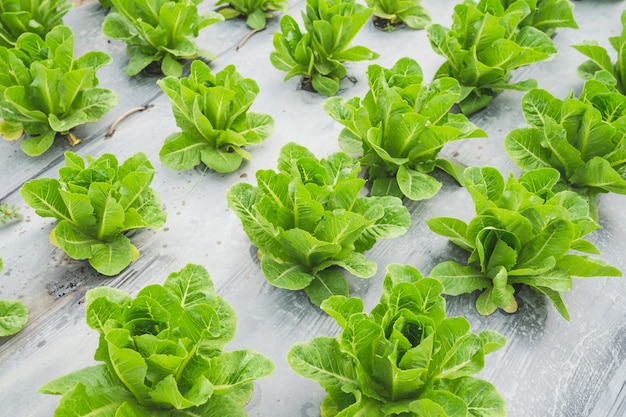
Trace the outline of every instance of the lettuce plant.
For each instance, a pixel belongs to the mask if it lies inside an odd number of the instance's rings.
[[[438,158],[438,153],[446,143],[459,139],[486,136],[484,132],[468,121],[464,115],[448,113],[462,93],[458,83],[454,78],[441,78],[434,81],[430,86],[423,82],[422,68],[411,58],[402,58],[390,70],[372,64],[366,72],[370,89],[362,101],[357,97],[347,100],[337,97],[327,99],[323,106],[327,114],[345,126],[340,135],[339,141],[343,151],[360,155],[360,162],[367,166],[372,195],[392,195],[417,200],[430,198],[440,189],[441,184],[429,174],[436,168],[442,169],[460,180],[457,173],[464,168],[446,159]]]
[[[378,27],[387,30],[392,30],[394,26],[399,25],[403,23],[407,26],[413,29],[422,29],[431,23],[431,18],[428,12],[421,4],[421,0],[367,0],[366,3],[373,11],[374,24]]]
[[[437,71],[434,78],[452,77],[458,80],[461,87],[460,107],[462,112],[469,115],[485,107],[500,92],[507,89],[520,90],[527,90],[536,86],[536,80],[526,80],[512,84],[508,83],[514,69],[551,58],[557,52],[551,39],[547,34],[532,26],[520,27],[521,22],[531,14],[532,10],[526,1],[518,0],[506,8],[498,1],[481,0],[478,4],[470,1],[456,5],[452,17],[453,23],[449,29],[437,24],[430,25],[428,29],[428,37],[435,52],[445,57],[446,61]]]
[[[74,259],[89,259],[89,263],[100,273],[111,276],[119,273],[139,256],[139,252],[126,235],[128,231],[146,228],[158,229],[165,222],[166,214],[160,209],[158,195],[150,186],[154,175],[154,168],[144,154],[138,152],[120,165],[113,154],[104,154],[97,158],[87,157],[87,163],[79,156],[71,152],[65,152],[65,166],[59,170],[60,179],[44,178],[30,180],[21,187],[20,193],[26,202],[42,217],[52,217],[58,222],[50,234],[50,241]]]
[[[604,71],[611,73],[617,81],[617,90],[626,95],[626,10],[623,10],[621,17],[622,30],[620,36],[614,36],[609,38],[609,43],[616,52],[617,58],[614,63],[608,51],[597,43],[597,41],[587,41],[581,44],[571,45],[577,50],[589,58],[578,67],[577,72],[583,79],[588,80],[593,78],[597,72]]]
[[[505,149],[510,158],[524,170],[545,167],[557,168],[561,175],[561,181],[575,191],[588,198],[592,211],[592,215],[597,219],[596,197],[598,193],[613,192],[626,195],[626,97],[617,91],[616,82],[612,75],[605,71],[598,72],[596,78],[586,81],[578,100],[571,94],[563,100],[553,97],[549,92],[539,89],[530,90],[522,99],[522,110],[530,127],[516,129],[510,132],[505,139]]]
[[[142,288],[134,299],[123,291],[108,287],[100,287],[88,291],[86,297],[86,320],[88,325],[100,334],[95,359],[103,363],[84,368],[48,382],[39,389],[42,393],[62,396],[54,416],[78,415],[180,417],[196,416],[213,417],[246,417],[243,407],[250,399],[253,392],[253,380],[272,374],[274,367],[273,361],[252,350],[223,351],[225,345],[234,338],[237,317],[231,306],[217,295],[208,273],[202,266],[189,264],[180,271],[170,274],[163,285],[153,284]]]
[[[9,299],[0,299],[0,337],[10,336],[20,331],[24,327],[27,322],[29,312],[27,306],[22,301]],[[0,272],[3,270],[4,266],[2,258],[0,258]]]
[[[286,12],[288,8],[288,0],[219,0],[214,6],[222,6],[217,11],[226,19],[235,18],[241,16],[246,18],[246,25],[252,29],[259,30],[265,29],[268,18],[272,18],[274,11]]]
[[[117,104],[117,95],[110,90],[98,87],[97,70],[111,61],[110,56],[102,52],[90,51],[78,58],[74,59],[74,35],[68,26],[57,26],[46,35],[45,40],[33,33],[27,33],[19,37],[14,48],[7,48],[0,46],[0,119],[4,119],[0,124],[0,133],[8,140],[19,140],[25,132],[29,137],[21,141],[21,149],[30,156],[37,156],[49,149],[58,134],[65,135],[72,146],[82,141],[70,131],[77,126],[98,120]]]
[[[62,17],[73,7],[71,3],[65,0],[2,0],[0,3],[0,46],[10,48],[14,46],[17,39],[24,33],[33,33],[38,35],[43,38],[52,28],[62,24]]]
[[[275,50],[270,53],[271,64],[278,69],[286,72],[285,81],[297,75],[304,77],[303,84],[310,84],[313,89],[322,95],[329,96],[335,95],[339,89],[339,81],[347,75],[344,62],[376,59],[380,55],[363,46],[350,46],[350,43],[371,15],[372,10],[351,0],[307,0],[306,12],[302,12],[305,29],[303,33],[294,18],[288,15],[282,17],[280,23],[281,32],[274,33],[273,43]]]
[[[312,302],[318,305],[332,295],[348,295],[347,281],[336,267],[340,267],[361,278],[371,277],[376,271],[376,264],[365,257],[362,252],[371,248],[378,239],[388,239],[404,234],[410,226],[410,215],[397,197],[358,197],[366,181],[357,177],[361,166],[348,155],[340,152],[319,160],[307,149],[293,142],[282,147],[278,161],[278,171],[262,170],[256,172],[257,187],[244,183],[236,184],[228,190],[226,197],[230,208],[241,220],[244,230],[258,251],[264,276],[273,286],[293,290],[305,290]]]
[[[130,59],[125,73],[130,76],[136,75],[153,63],[160,63],[160,71],[167,76],[181,76],[183,67],[181,60],[193,59],[199,56],[208,59],[215,59],[214,55],[208,51],[198,49],[196,45],[191,39],[197,37],[200,30],[207,26],[223,20],[222,15],[214,12],[208,12],[202,15],[198,14],[197,5],[203,0],[139,0],[135,1],[117,0],[110,0],[114,7],[105,19],[102,30],[105,36],[125,41],[127,45],[126,52]]]
[[[441,295],[442,285],[434,279],[425,278],[412,266],[390,265],[384,281],[381,299],[369,314],[364,313],[362,299],[334,296],[322,303],[322,309],[334,318],[342,331],[337,337],[319,337],[293,345],[287,355],[288,363],[298,374],[318,382],[328,392],[321,404],[321,417],[367,416],[372,417],[424,417],[428,416],[481,417],[506,417],[505,401],[493,385],[482,379],[472,376],[483,368],[485,355],[502,347],[506,342],[505,337],[494,331],[487,330],[477,334],[470,332],[470,323],[463,317],[446,318],[445,301]]]
[[[189,77],[179,79],[171,75],[156,82],[170,99],[176,123],[183,131],[168,136],[160,153],[161,161],[168,167],[179,170],[190,169],[203,162],[207,167],[222,173],[231,172],[239,168],[243,159],[251,159],[251,155],[242,148],[246,146],[259,144],[273,132],[274,122],[270,115],[248,111],[255,99],[259,89],[255,81],[240,75],[232,64],[214,75],[206,64],[198,60],[192,63]]]
[[[455,295],[481,290],[475,305],[480,314],[489,315],[499,308],[511,313],[517,310],[514,286],[525,285],[535,291],[548,297],[562,316],[569,321],[569,314],[560,293],[572,290],[572,277],[621,276],[620,271],[598,259],[570,252],[574,251],[588,254],[599,254],[599,249],[583,237],[600,227],[590,216],[587,202],[574,192],[566,190],[558,191],[559,172],[551,168],[542,168],[529,171],[516,180],[511,174],[506,182],[496,169],[472,167],[465,170],[465,185],[474,202],[477,215],[468,224],[458,219],[445,217],[428,219],[427,224],[432,231],[449,238],[452,242],[470,253],[466,266],[453,261],[446,261],[434,267],[429,275],[444,283],[444,294]]]

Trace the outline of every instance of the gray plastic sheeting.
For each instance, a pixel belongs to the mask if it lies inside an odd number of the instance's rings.
[[[51,416],[59,398],[36,393],[39,386],[51,379],[94,363],[97,334],[85,325],[83,298],[87,289],[106,284],[134,293],[149,283],[162,283],[167,275],[188,263],[200,263],[209,270],[219,293],[236,309],[239,319],[236,339],[227,349],[250,347],[271,357],[278,367],[272,376],[258,381],[252,402],[246,407],[250,416],[319,416],[319,404],[325,394],[317,384],[295,375],[284,360],[291,344],[322,335],[335,335],[338,330],[332,319],[310,304],[304,294],[274,288],[265,281],[250,243],[235,215],[228,210],[224,197],[227,188],[240,181],[252,183],[257,169],[275,168],[280,147],[291,140],[309,147],[319,158],[339,150],[337,139],[341,126],[322,112],[323,97],[299,90],[296,78],[283,83],[284,74],[271,66],[269,56],[279,19],[272,20],[265,31],[253,35],[239,51],[234,47],[247,32],[244,21],[221,22],[203,30],[197,44],[219,55],[211,66],[216,72],[232,62],[243,75],[257,80],[261,91],[252,109],[274,116],[276,131],[263,145],[249,149],[254,159],[228,176],[198,169],[180,173],[162,166],[157,156],[166,135],[177,131],[169,101],[155,84],[156,77],[141,76],[130,79],[123,74],[127,60],[123,43],[105,38],[99,31],[106,12],[95,3],[72,10],[64,21],[75,30],[78,54],[92,49],[110,52],[115,62],[99,71],[101,85],[117,91],[121,103],[101,120],[81,127],[77,133],[87,140],[72,150],[82,155],[116,154],[121,161],[139,150],[146,153],[158,170],[153,186],[159,193],[169,218],[163,230],[137,232],[131,237],[141,252],[140,258],[116,278],[101,277],[85,262],[70,259],[47,240],[54,221],[37,216],[23,202],[18,191],[25,180],[38,177],[56,177],[68,144],[59,140],[43,157],[29,158],[19,150],[19,144],[0,141],[0,201],[21,206],[22,220],[0,228],[0,253],[6,264],[0,278],[0,298],[20,298],[30,309],[29,323],[20,334],[0,340],[0,416]],[[474,330],[496,329],[508,338],[508,346],[488,356],[482,377],[492,382],[506,398],[509,417],[561,416],[626,416],[623,385],[626,380],[626,285],[621,278],[576,279],[573,291],[563,296],[572,316],[567,323],[544,298],[523,289],[519,313],[480,317],[474,310],[475,295],[448,298],[448,314],[468,317]],[[387,263],[409,263],[427,274],[436,263],[449,259],[461,260],[463,255],[443,238],[430,233],[423,220],[440,215],[469,219],[475,214],[467,192],[442,175],[443,189],[431,201],[407,202],[413,222],[407,235],[379,243],[366,255],[380,266],[377,274],[367,281],[349,277],[352,294],[363,298],[368,309],[376,303]],[[585,59],[569,45],[593,38],[609,49],[608,37],[620,34],[622,1],[576,1],[575,15],[581,29],[560,29],[554,39],[559,52],[555,59],[516,71],[515,79],[537,78],[539,85],[559,98],[583,86],[574,69]],[[470,120],[489,133],[489,139],[475,139],[449,144],[442,154],[466,165],[495,166],[503,172],[520,172],[507,158],[501,143],[509,130],[526,125],[520,109],[521,93],[505,92]],[[382,55],[375,63],[390,68],[402,55],[416,58],[429,81],[443,60],[432,51],[425,32],[403,29],[388,33],[376,30],[369,22],[352,44],[367,46]],[[601,249],[603,259],[625,271],[626,215],[622,209],[624,196],[602,195],[598,203],[602,229],[592,234],[591,240]],[[349,65],[349,73],[357,82],[344,81],[340,95],[347,98],[365,95],[367,62]],[[454,1],[423,0],[434,21],[449,26]],[[125,120],[110,139],[103,136],[111,123],[130,108],[148,104],[152,107]],[[304,2],[292,3],[289,13],[298,19]]]

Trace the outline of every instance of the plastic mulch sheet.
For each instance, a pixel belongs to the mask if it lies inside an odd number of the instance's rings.
[[[252,348],[272,358],[277,365],[273,376],[255,382],[254,397],[246,409],[250,416],[316,417],[325,392],[315,383],[296,375],[284,358],[291,344],[322,335],[334,336],[339,331],[332,319],[310,303],[304,293],[277,289],[265,281],[256,254],[237,217],[226,208],[225,191],[237,182],[255,183],[255,171],[275,168],[279,149],[290,140],[305,145],[320,158],[339,150],[337,138],[342,127],[322,111],[323,96],[300,90],[298,78],[283,82],[284,73],[275,69],[268,60],[279,19],[271,20],[267,29],[252,36],[238,51],[235,47],[248,31],[243,20],[225,21],[202,30],[196,44],[218,55],[211,67],[215,72],[230,64],[257,82],[261,90],[251,109],[272,115],[276,131],[261,145],[247,148],[253,158],[234,173],[224,175],[204,169],[177,172],[162,165],[157,156],[166,136],[177,131],[169,100],[155,84],[158,77],[141,75],[130,79],[123,73],[127,62],[124,44],[102,36],[101,27],[106,12],[94,3],[71,10],[64,20],[75,31],[77,55],[89,50],[102,50],[113,56],[113,63],[99,71],[100,84],[117,92],[120,103],[100,121],[81,126],[76,133],[86,140],[72,150],[84,156],[112,153],[122,160],[139,151],[146,153],[157,170],[153,184],[169,217],[162,231],[138,231],[131,237],[142,256],[114,278],[99,276],[86,261],[74,261],[49,243],[48,235],[55,222],[37,216],[21,199],[18,188],[30,178],[56,177],[69,144],[59,139],[42,157],[29,158],[20,151],[18,143],[0,141],[0,202],[21,206],[22,220],[0,228],[0,254],[6,267],[0,275],[0,298],[20,298],[30,309],[29,323],[23,331],[12,337],[0,338],[0,416],[51,416],[59,398],[36,393],[41,384],[74,370],[94,364],[93,353],[97,345],[98,335],[85,324],[84,298],[86,290],[101,285],[113,286],[134,294],[148,283],[162,283],[168,274],[191,262],[207,267],[218,291],[234,307],[238,317],[237,336],[227,349]],[[484,318],[474,311],[475,294],[447,298],[448,315],[465,315],[475,331],[495,329],[508,338],[508,345],[487,357],[485,369],[478,375],[494,384],[506,399],[509,417],[618,417],[626,415],[625,393],[626,369],[626,283],[620,278],[575,279],[573,291],[563,294],[572,319],[567,323],[544,297],[525,289],[519,293],[520,307],[516,314],[497,313]],[[426,275],[435,264],[447,259],[463,260],[464,254],[425,226],[426,218],[446,216],[469,220],[475,213],[468,193],[442,173],[443,189],[429,201],[405,202],[411,213],[412,227],[403,237],[378,243],[366,255],[378,265],[378,273],[368,280],[348,276],[352,294],[363,298],[367,310],[378,301],[386,265],[394,263],[412,264]],[[513,80],[536,79],[541,87],[562,99],[571,91],[578,95],[583,84],[575,68],[586,59],[570,45],[593,39],[609,49],[608,38],[621,32],[620,16],[625,2],[585,0],[575,2],[575,17],[581,29],[559,29],[553,39],[559,52],[554,59],[515,71]],[[472,116],[470,120],[488,133],[489,138],[465,140],[446,145],[441,155],[466,165],[494,166],[504,174],[520,171],[504,152],[503,141],[510,129],[527,126],[520,109],[521,91],[500,94],[488,107]],[[433,52],[424,30],[398,29],[392,32],[377,31],[369,21],[353,42],[381,53],[375,63],[390,68],[401,56],[413,57],[423,67],[425,80],[430,80],[444,59]],[[590,235],[605,261],[625,271],[626,221],[625,196],[606,194],[599,196],[598,210],[602,228]],[[342,81],[340,97],[363,97],[368,88],[365,72],[371,61],[349,64],[349,79]],[[423,0],[435,23],[450,24],[454,1]],[[109,138],[105,136],[108,127],[122,114],[138,105],[150,107],[126,118]],[[291,2],[289,13],[299,21],[304,2]]]

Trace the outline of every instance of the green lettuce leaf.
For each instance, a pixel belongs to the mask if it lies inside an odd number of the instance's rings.
[[[272,286],[293,290],[304,290],[313,302],[318,305],[332,295],[348,295],[348,284],[337,267],[343,268],[357,277],[368,278],[376,273],[376,264],[368,260],[362,253],[372,247],[378,239],[389,239],[404,234],[410,226],[410,215],[399,199],[394,197],[361,197],[360,193],[366,182],[356,177],[361,166],[347,154],[337,153],[319,160],[307,149],[293,142],[282,147],[278,160],[278,171],[262,170],[256,172],[257,186],[237,183],[228,190],[226,196],[229,207],[241,221],[245,232],[259,251],[263,273]]]
[[[113,154],[105,154],[96,159],[88,157],[87,164],[76,154],[69,152],[65,155],[66,166],[59,171],[60,179],[42,178],[26,182],[20,190],[22,197],[40,216],[55,218],[58,222],[50,235],[51,242],[62,249],[73,259],[88,259],[90,264],[99,272],[106,275],[117,275],[139,256],[136,248],[124,234],[128,231],[145,227],[155,229],[161,228],[167,215],[160,209],[158,195],[150,186],[155,171],[145,155],[137,153],[120,165]]]
[[[266,26],[267,18],[273,18],[273,11],[286,12],[288,8],[288,2],[285,0],[257,0],[253,1],[235,0],[219,0],[214,6],[220,6],[217,11],[226,19],[231,19],[240,16],[245,16],[247,26],[255,30],[263,30]]]
[[[98,120],[117,104],[117,95],[108,89],[97,87],[96,70],[112,61],[110,56],[104,53],[93,51],[74,59],[74,34],[68,26],[57,25],[45,34],[45,39],[35,33],[24,33],[17,40],[13,48],[0,47],[0,69],[8,73],[0,76],[0,90],[5,94],[0,103],[0,113],[4,119],[0,131],[7,139],[19,139],[24,133],[28,135],[20,144],[23,151],[30,156],[39,156],[51,147],[57,134],[65,135],[72,147],[82,140],[69,131],[80,125]],[[58,4],[58,1],[45,3],[39,11],[43,12],[51,4]],[[0,22],[0,45],[2,27]]]
[[[251,399],[254,380],[271,375],[274,369],[273,361],[252,350],[223,351],[224,346],[234,337],[236,319],[231,307],[217,294],[207,271],[201,265],[188,264],[181,271],[170,274],[163,285],[153,284],[141,289],[134,299],[121,290],[103,287],[88,291],[86,297],[87,324],[100,333],[100,342],[94,358],[104,363],[76,371],[48,382],[40,388],[40,392],[62,396],[56,412],[124,416],[157,415],[219,415],[246,416],[243,406]]]
[[[126,74],[130,76],[137,75],[153,63],[159,63],[161,72],[167,76],[179,77],[182,73],[183,68],[181,60],[192,59],[205,55],[212,60],[212,54],[199,50],[192,39],[198,36],[199,31],[205,27],[223,20],[224,16],[215,12],[208,12],[203,15],[199,14],[196,1],[161,1],[145,0],[128,3],[122,0],[110,0],[113,7],[106,17],[102,29],[104,35],[114,39],[123,40],[127,45],[126,51],[129,58],[129,63],[126,69]]]
[[[459,83],[450,77],[436,80],[429,86],[423,82],[422,69],[414,59],[402,58],[389,70],[376,65],[371,65],[367,71],[369,90],[362,100],[356,97],[349,100],[334,97],[326,100],[323,106],[327,114],[344,126],[340,136],[340,144],[344,151],[357,154],[364,165],[369,166],[368,179],[371,184],[371,194],[377,196],[389,195],[417,200],[427,199],[435,195],[441,187],[441,183],[430,175],[438,166],[457,178],[459,168],[451,162],[438,158],[438,154],[448,142],[487,135],[471,123],[464,115],[448,113],[462,93]]]
[[[461,110],[466,116],[487,106],[494,96],[506,89],[527,90],[537,85],[533,79],[513,84],[509,83],[513,70],[541,61],[549,59],[557,52],[549,35],[558,27],[576,27],[569,2],[559,1],[560,5],[553,7],[555,2],[522,1],[513,3],[503,0],[489,1],[483,0],[477,3],[471,2],[455,5],[450,29],[436,23],[428,27],[428,38],[435,52],[443,56],[447,60],[437,71],[435,78],[451,77],[457,79],[463,92],[457,101]]]
[[[560,293],[572,290],[572,277],[621,276],[621,272],[600,260],[570,253],[574,251],[598,252],[595,246],[583,238],[599,226],[592,218],[587,200],[571,191],[562,189],[559,183],[561,176],[558,170],[543,167],[528,170],[518,180],[511,175],[506,181],[496,169],[472,167],[465,170],[464,182],[474,202],[477,216],[467,224],[458,219],[436,218],[428,220],[427,224],[432,231],[446,237],[470,254],[466,266],[453,261],[446,261],[438,264],[430,271],[430,276],[442,283],[446,294],[455,295],[480,291],[475,305],[480,314],[489,315],[499,308],[510,313],[515,312],[518,306],[515,295],[517,285],[526,285],[539,293],[547,295],[563,318],[570,319]],[[546,118],[547,125],[553,122]]]
[[[446,318],[445,302],[441,294],[444,287],[435,279],[425,278],[413,267],[400,265],[389,265],[380,301],[369,314],[364,313],[362,300],[338,295],[326,299],[320,307],[335,319],[343,330],[334,338],[322,336],[292,345],[287,355],[288,363],[295,372],[320,384],[327,394],[320,407],[321,416],[372,416],[381,417],[389,415],[442,416],[466,414],[497,417],[506,415],[504,400],[490,383],[471,376],[483,369],[485,355],[503,346],[506,340],[495,331],[485,331],[478,335],[470,332],[470,324],[462,317]]]
[[[252,159],[244,147],[260,143],[273,133],[274,123],[271,116],[247,111],[254,101],[259,90],[256,82],[239,74],[232,64],[214,75],[208,66],[201,61],[194,61],[191,66],[191,72],[188,78],[169,76],[156,82],[170,99],[176,123],[183,131],[168,136],[160,152],[161,161],[170,168],[180,170],[190,169],[202,163],[209,168],[221,173],[233,172],[239,167],[244,159]]]
[[[14,46],[21,35],[25,33],[32,33],[37,35],[42,38],[55,27],[62,24],[62,20],[65,14],[73,7],[72,3],[65,0],[52,0],[44,3],[30,2],[26,2],[18,0],[5,0],[0,5],[0,46],[9,48]]]
[[[341,79],[348,75],[344,62],[376,59],[380,55],[362,46],[351,47],[350,43],[371,15],[372,10],[353,1],[336,2],[327,0],[310,0],[302,15],[306,31],[301,30],[295,19],[288,15],[282,17],[280,23],[280,32],[275,32],[273,40],[274,49],[269,56],[273,66],[287,73],[285,80],[298,76],[303,76],[303,83],[310,83],[312,89],[325,96],[333,96],[338,92]]]
[[[544,90],[534,88],[522,97],[522,109],[530,127],[514,129],[505,137],[505,149],[511,159],[525,171],[537,168],[553,168],[559,171],[562,185],[568,187],[588,199],[592,216],[597,220],[595,199],[598,193],[613,192],[622,194],[626,193],[626,178],[623,173],[626,161],[623,157],[625,112],[626,99],[617,92],[616,82],[612,75],[602,70],[586,81],[580,96],[576,98],[571,95],[562,101]]]
[[[0,336],[10,336],[20,331],[25,325],[28,319],[28,309],[22,301],[17,300],[1,299],[0,302]]]

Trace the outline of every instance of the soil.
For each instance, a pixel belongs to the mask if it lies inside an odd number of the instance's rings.
[[[372,19],[374,27],[379,30],[384,31],[389,31],[394,30],[395,27],[400,27],[404,25],[403,21],[399,21],[395,23],[390,23],[392,22],[388,19],[382,18],[377,16],[373,16]]]

